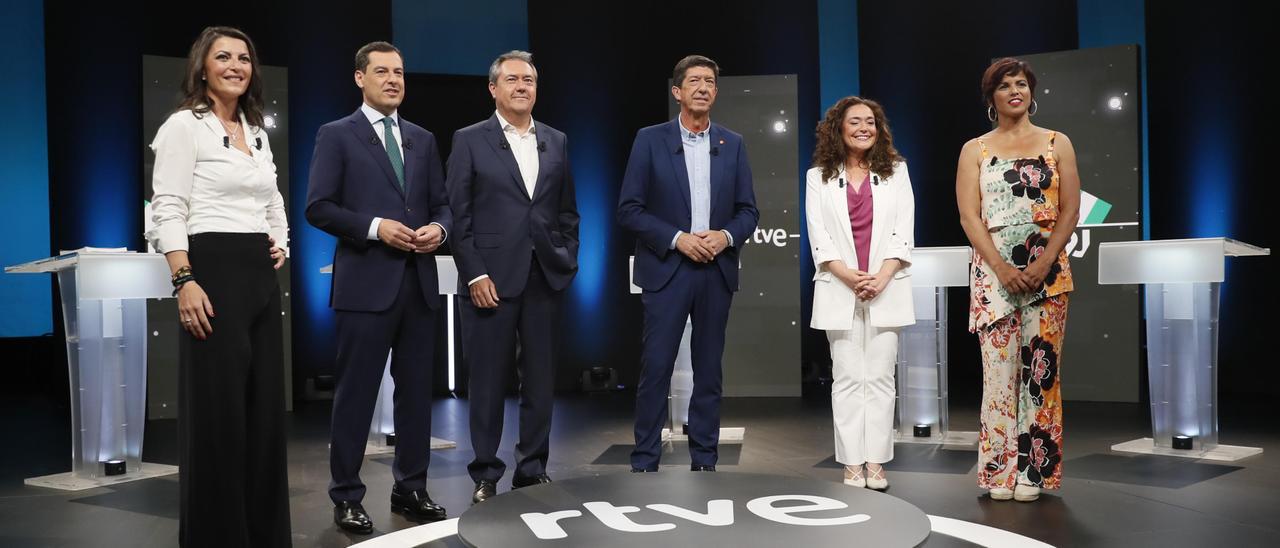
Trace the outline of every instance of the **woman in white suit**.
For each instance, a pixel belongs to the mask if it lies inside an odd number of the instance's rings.
[[[913,243],[914,201],[906,162],[895,149],[883,109],[874,101],[850,95],[832,106],[818,126],[813,165],[806,174],[806,199],[809,240],[816,268],[811,327],[827,331],[833,363],[832,401],[837,461],[845,465],[844,484],[883,490],[889,486],[882,465],[893,458],[894,371],[900,327],[915,323],[908,267]]]

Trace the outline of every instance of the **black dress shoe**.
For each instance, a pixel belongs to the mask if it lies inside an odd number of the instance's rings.
[[[691,465],[691,471],[699,472],[700,471],[711,472],[715,472],[716,470],[714,465],[698,465],[694,464],[696,465]]]
[[[547,474],[544,473],[529,477],[513,476],[512,483],[512,489],[517,489],[533,485],[551,483],[552,481]]]
[[[482,502],[496,496],[496,482],[488,480],[483,480],[476,482],[472,500],[473,504]]]
[[[373,527],[372,522],[362,505],[358,502],[343,501],[336,504],[334,508],[334,522],[342,529],[353,533],[362,534],[371,534]]]
[[[397,486],[393,486],[390,498],[391,511],[400,514],[411,521],[422,522],[430,522],[446,519],[447,515],[445,508],[433,502],[425,489],[410,491],[403,491]]]

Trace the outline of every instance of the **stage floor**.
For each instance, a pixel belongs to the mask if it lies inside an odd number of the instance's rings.
[[[1059,546],[1280,546],[1280,433],[1261,406],[1249,410],[1228,402],[1221,417],[1223,443],[1262,447],[1264,454],[1229,464],[1169,457],[1112,452],[1110,445],[1149,435],[1148,410],[1143,404],[1066,403],[1064,487],[1033,503],[993,502],[975,487],[976,450],[898,443],[890,469],[891,495],[905,500],[927,513],[996,527]],[[178,494],[177,475],[72,493],[22,485],[25,478],[67,471],[70,448],[66,438],[67,410],[38,397],[0,401],[0,425],[9,449],[0,456],[0,545],[28,548],[88,546],[168,547],[176,545]],[[723,425],[747,427],[743,443],[722,445],[720,470],[796,476],[838,483],[842,473],[833,456],[830,411],[826,398],[742,398],[725,400]],[[631,437],[632,393],[563,396],[557,402],[549,473],[555,480],[627,471]],[[328,404],[300,403],[290,417],[289,463],[292,528],[295,547],[344,547],[370,538],[345,534],[334,526],[327,494]],[[433,451],[428,490],[456,518],[469,507],[472,485],[465,468],[472,456],[467,435],[467,401],[446,399],[434,402],[434,436],[457,441],[459,448]],[[364,504],[375,523],[375,535],[415,526],[390,512],[387,502],[391,486],[390,455],[369,456],[361,475],[369,488]],[[176,465],[174,420],[149,422],[144,461]],[[952,411],[953,430],[977,430],[976,405],[955,405]],[[502,457],[510,460],[515,435],[516,405],[509,399]],[[671,445],[663,465],[687,471],[687,445]],[[960,546],[966,543],[933,537],[924,546]],[[500,493],[509,489],[510,471],[499,486]]]

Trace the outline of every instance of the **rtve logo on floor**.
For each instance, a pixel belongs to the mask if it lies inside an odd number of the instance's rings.
[[[761,518],[783,524],[819,527],[850,525],[868,521],[872,517],[863,513],[821,518],[805,517],[804,514],[811,512],[841,510],[850,507],[845,502],[817,495],[773,495],[751,499],[745,503],[746,510]],[[619,506],[603,501],[584,502],[583,507],[602,524],[617,531],[639,533],[666,531],[677,528],[677,523],[669,522],[639,524],[626,515],[641,512],[637,506]],[[672,517],[706,526],[720,527],[734,525],[735,505],[731,499],[715,499],[708,502],[705,511],[666,504],[647,504],[645,508]],[[582,517],[581,510],[563,510],[549,513],[535,512],[521,513],[520,517],[532,533],[540,540],[562,539],[569,536],[559,523],[563,520]]]

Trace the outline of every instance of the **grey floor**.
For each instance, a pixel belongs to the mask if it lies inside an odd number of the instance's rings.
[[[899,443],[890,469],[891,493],[928,513],[989,525],[1062,546],[1280,546],[1280,432],[1256,411],[1227,405],[1222,416],[1223,443],[1263,447],[1264,454],[1231,464],[1110,452],[1109,445],[1148,435],[1149,418],[1143,404],[1066,403],[1064,487],[1034,503],[992,502],[975,486],[975,452]],[[98,546],[167,547],[176,545],[178,489],[175,476],[74,493],[24,486],[21,479],[67,470],[66,410],[37,398],[0,401],[0,435],[14,442],[0,456],[0,546],[25,548]],[[833,457],[829,404],[822,398],[726,399],[723,426],[747,426],[746,442],[722,448],[721,470],[789,475],[839,482],[841,472]],[[549,474],[558,479],[624,472],[631,436],[632,394],[616,393],[596,396],[565,396],[557,401]],[[344,547],[369,538],[346,535],[333,526],[327,494],[327,404],[301,404],[290,417],[289,462],[294,546]],[[435,402],[435,436],[459,441],[459,448],[433,452],[429,488],[433,497],[457,517],[468,508],[472,484],[465,470],[470,457],[465,400],[443,399]],[[362,472],[369,489],[365,502],[379,534],[415,525],[390,513],[386,502],[391,486],[390,457],[370,457]],[[176,464],[174,421],[150,422],[144,460]],[[976,430],[976,406],[956,405],[951,414],[956,430]],[[676,466],[689,460],[678,444],[663,462]],[[966,545],[934,535],[927,547]],[[503,456],[509,459],[515,430],[508,427]],[[515,424],[515,402],[508,401],[508,425]],[[498,487],[505,492],[509,477]]]

